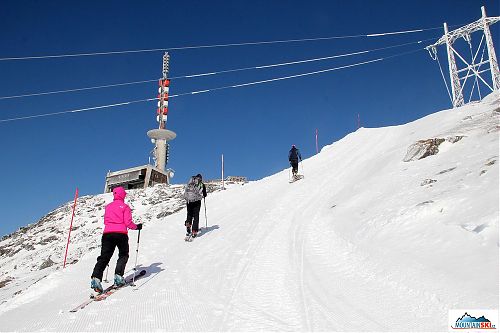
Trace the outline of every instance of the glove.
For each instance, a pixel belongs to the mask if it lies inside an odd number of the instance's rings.
[[[137,229],[135,230],[141,230],[143,226],[141,222],[140,224],[137,224]]]

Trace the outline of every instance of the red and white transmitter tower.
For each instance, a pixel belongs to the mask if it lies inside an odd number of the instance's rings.
[[[168,110],[169,86],[171,81],[167,78],[169,67],[169,56],[166,52],[163,57],[163,76],[159,81],[158,97],[157,120],[159,124],[158,129],[153,129],[147,132],[148,136],[155,145],[153,151],[154,165],[149,164],[116,171],[108,171],[105,183],[104,192],[107,193],[117,186],[122,186],[126,189],[144,188],[158,184],[170,184],[170,180],[174,174],[173,169],[164,169],[168,161],[169,146],[168,142],[177,136],[174,132],[166,129]]]
[[[155,146],[153,152],[153,156],[155,163],[155,167],[161,171],[165,171],[165,167],[168,162],[169,146],[168,141],[172,140],[176,137],[176,133],[170,130],[166,129],[167,118],[168,114],[169,93],[170,81],[168,78],[170,56],[166,51],[163,57],[163,77],[159,80],[157,114],[157,120],[159,125],[157,129],[148,130],[147,134]],[[170,177],[173,176],[173,172],[169,170]]]

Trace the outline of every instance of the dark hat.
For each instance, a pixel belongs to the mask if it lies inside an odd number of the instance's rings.
[[[197,174],[195,177],[202,179],[202,175],[201,174]]]

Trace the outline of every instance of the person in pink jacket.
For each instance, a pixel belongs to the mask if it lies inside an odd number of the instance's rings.
[[[125,267],[129,257],[128,229],[137,230],[142,230],[142,224],[135,224],[132,220],[131,208],[124,202],[126,193],[123,187],[118,187],[113,189],[114,200],[105,207],[104,222],[105,227],[103,232],[101,244],[101,253],[94,268],[91,278],[91,288],[100,293],[103,291],[101,283],[103,273],[111,258],[117,246],[119,251],[115,272],[114,284],[118,287],[125,285],[124,275]]]

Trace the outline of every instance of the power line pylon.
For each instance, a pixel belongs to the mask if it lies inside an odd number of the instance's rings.
[[[475,81],[473,84],[469,99],[469,103],[476,85],[480,96],[479,80],[492,91],[496,90],[500,90],[500,73],[492,38],[490,31],[489,26],[500,21],[500,17],[486,17],[485,6],[481,7],[482,15],[481,19],[450,32],[446,23],[444,23],[444,30],[445,34],[434,44],[427,46],[426,48],[433,59],[438,61],[439,66],[454,108],[465,104],[463,90],[469,77],[474,77]],[[446,44],[451,90],[451,94],[448,88],[439,60],[437,53],[437,46]],[[453,43],[461,37],[466,40],[469,45],[471,56],[471,60],[470,64],[453,46]],[[473,54],[471,39],[471,34],[481,30],[484,32],[476,52]],[[491,81],[489,82],[480,75],[489,70],[480,67],[488,63],[491,76]],[[467,66],[461,69],[458,69],[455,59],[455,55]],[[478,62],[476,62],[481,46],[483,47],[483,52]],[[488,60],[484,60],[484,48],[486,47],[488,55]],[[460,78],[460,74],[466,71],[465,75]],[[483,46],[483,41],[485,41],[485,45]]]

